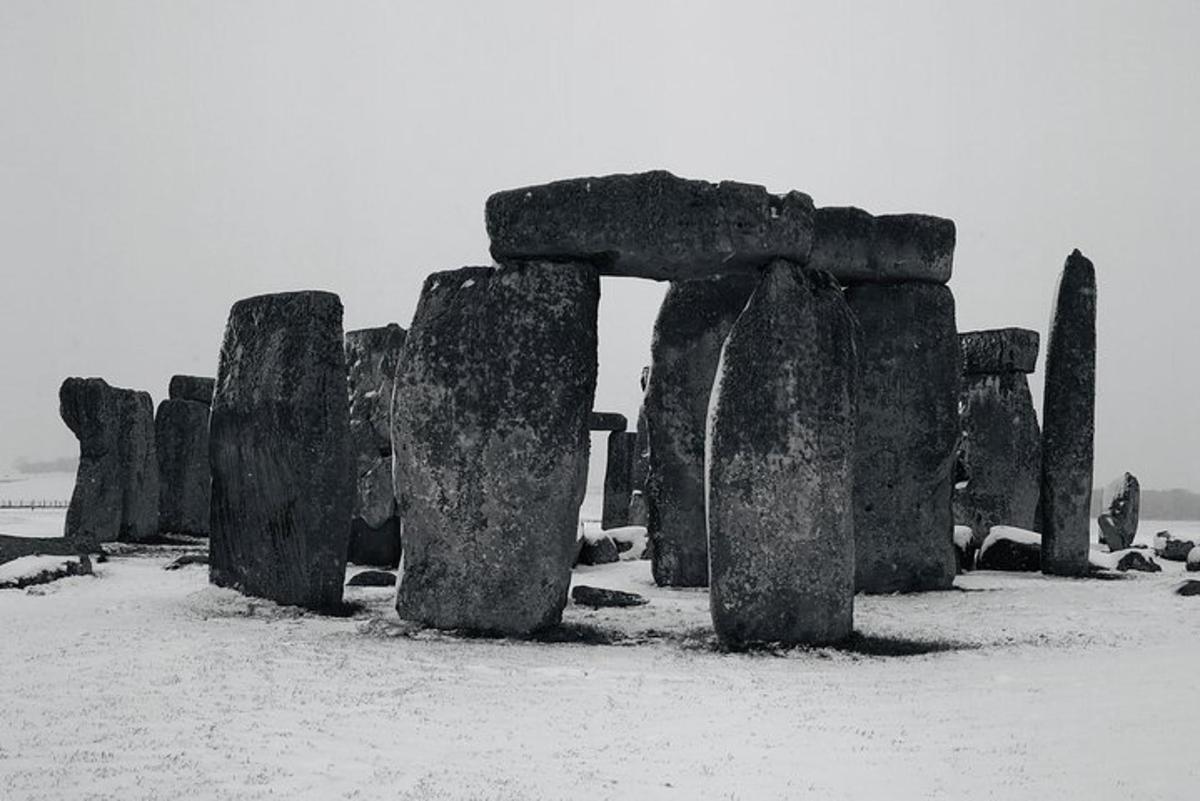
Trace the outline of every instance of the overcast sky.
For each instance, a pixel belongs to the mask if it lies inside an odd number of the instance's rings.
[[[1180,2],[624,2],[117,2],[0,0],[0,346],[5,370],[0,399],[0,474],[17,458],[45,459],[77,453],[75,440],[57,415],[57,388],[67,375],[95,375],[163,397],[173,372],[213,374],[228,308],[238,298],[264,292],[321,287],[342,295],[348,328],[410,321],[423,277],[431,271],[488,261],[482,206],[492,191],[565,177],[666,168],[686,177],[742,180],[811,193],[818,205],[858,205],[874,212],[925,212],[955,218],[959,233],[953,281],[960,330],[1016,325],[1046,333],[1057,275],[1075,246],[1095,261],[1100,289],[1096,473],[1101,482],[1130,469],[1149,487],[1200,486],[1200,319],[1195,245],[1200,217],[1200,2]],[[638,381],[663,285],[606,278],[601,313],[601,368],[597,407],[636,414]],[[1032,384],[1040,408],[1041,360]]]

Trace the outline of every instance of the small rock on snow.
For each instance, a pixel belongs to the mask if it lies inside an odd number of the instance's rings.
[[[575,604],[596,608],[605,607],[627,607],[644,605],[648,603],[648,599],[636,593],[594,587],[586,585],[578,585],[572,589],[571,597]]]

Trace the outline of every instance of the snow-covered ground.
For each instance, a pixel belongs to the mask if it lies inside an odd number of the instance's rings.
[[[1110,581],[1054,579],[1034,574],[977,573],[959,578],[955,592],[857,599],[856,625],[862,637],[855,648],[726,655],[715,649],[704,591],[654,588],[644,560],[578,569],[576,582],[642,592],[651,603],[634,609],[566,609],[566,642],[519,642],[411,632],[395,618],[389,589],[349,588],[348,598],[366,604],[357,618],[320,618],[207,586],[204,567],[165,572],[166,550],[152,556],[115,558],[95,566],[98,576],[71,578],[29,591],[0,591],[0,799],[405,799],[980,798],[1181,799],[1194,797],[1200,774],[1194,753],[1200,696],[1200,599],[1173,595],[1182,567]]]

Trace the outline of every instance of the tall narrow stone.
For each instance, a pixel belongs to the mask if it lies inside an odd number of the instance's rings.
[[[607,442],[607,454],[602,515],[602,528],[606,530],[627,525],[629,521],[629,511],[632,489],[632,473],[637,434],[633,432],[615,431],[610,433]]]
[[[649,506],[649,532],[654,580],[661,586],[705,586],[708,582],[708,559],[705,520],[704,459],[708,406],[722,344],[757,284],[757,275],[728,277],[672,283],[664,299],[654,327],[651,370],[644,400],[649,446],[649,464],[646,493]]]
[[[162,533],[180,533],[197,536],[208,536],[210,529],[211,473],[209,465],[208,405],[197,401],[178,399],[168,399],[160,402],[155,418],[155,443],[160,480],[158,530]]]
[[[839,641],[851,634],[855,585],[853,492],[856,364],[853,317],[831,275],[776,261],[730,331],[723,352],[713,396],[707,459],[708,526],[711,572],[710,601],[713,624],[722,643],[735,648],[759,642],[822,644]]]
[[[354,563],[393,567],[398,565],[401,553],[400,526],[393,485],[390,425],[390,407],[395,376],[406,332],[395,323],[380,327],[346,332],[346,356],[350,397],[349,427],[352,468],[356,489],[353,503],[349,550],[349,560]]]
[[[1038,348],[1038,333],[1021,328],[967,332],[959,336],[964,365],[960,398],[961,435],[958,448],[959,482],[953,494],[955,522],[972,528],[972,541],[977,551],[993,525],[1007,525],[1028,530],[1033,529],[1040,485],[1041,434],[1026,376],[1035,366]]]
[[[950,588],[956,573],[951,502],[955,448],[958,437],[958,405],[960,358],[952,294],[946,286],[918,283],[856,285],[846,290],[846,298],[861,327],[859,346],[860,380],[855,501],[857,588],[872,593],[923,591]]]
[[[1092,484],[1094,422],[1096,285],[1093,263],[1075,249],[1066,261],[1059,283],[1047,350],[1044,387],[1043,412],[1041,504],[1042,512],[1042,540],[1041,561],[1043,573],[1058,575],[1083,575],[1087,573],[1090,536],[1089,516]]]
[[[1103,509],[1097,520],[1100,529],[1101,541],[1109,547],[1110,551],[1117,551],[1132,547],[1138,529],[1140,509],[1140,485],[1138,479],[1132,474],[1127,472],[1111,483],[1103,490]]]
[[[404,558],[396,605],[401,617],[440,628],[523,634],[558,623],[565,605],[575,551],[579,507],[585,494],[589,443],[588,422],[596,384],[598,275],[590,265],[536,262],[509,262],[498,268],[471,268],[434,274],[426,279],[396,378],[392,422],[395,481],[404,524]]]
[[[119,540],[126,542],[150,542],[158,537],[159,479],[155,440],[154,411],[153,402],[148,392],[125,389],[117,389],[117,409],[120,428],[118,439],[123,486],[122,519]]]
[[[340,299],[329,292],[306,291],[257,296],[234,304],[225,333],[210,420],[210,456],[212,471],[210,581],[279,602],[323,610],[337,609],[342,599],[353,488],[348,446],[348,398]]]

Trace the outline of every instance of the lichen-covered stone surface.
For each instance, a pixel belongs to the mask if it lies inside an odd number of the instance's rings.
[[[1106,487],[1103,494],[1104,510],[1098,518],[1101,540],[1112,552],[1131,548],[1138,529],[1140,508],[1140,485],[1137,478],[1127,471],[1122,477],[1115,480]]]
[[[717,183],[679,178],[664,170],[643,173],[572,179],[500,192],[488,198],[485,218],[494,258],[543,258],[558,261],[575,259],[591,261],[602,273],[665,280],[694,279],[738,270],[753,271],[779,256],[807,262],[812,243],[813,200],[799,191],[773,196],[762,186],[726,181]]]
[[[704,483],[704,459],[709,401],[724,339],[759,282],[758,276],[737,276],[673,283],[667,291],[654,326],[651,370],[644,399],[649,455],[646,495],[649,506],[649,532],[654,580],[661,586],[706,586],[708,565]]]
[[[1090,514],[1094,445],[1096,283],[1093,263],[1076,250],[1067,259],[1059,282],[1046,356],[1043,407],[1041,506],[1043,534],[1041,560],[1043,573],[1059,575],[1083,575],[1087,573],[1090,536]]]
[[[995,374],[1011,372],[1030,373],[1035,371],[1040,338],[1036,331],[1018,328],[1005,328],[965,332],[959,335],[960,347],[962,353],[963,373],[967,375],[982,374]]]
[[[576,546],[578,511],[586,489],[589,442],[588,424],[597,374],[597,313],[600,277],[591,265],[516,261],[494,268],[470,268],[433,274],[426,279],[397,373],[392,420],[395,479],[404,525],[404,563],[396,600],[400,617],[435,627],[523,635],[559,622],[566,601]]]
[[[258,296],[234,304],[225,333],[210,420],[210,454],[212,474],[210,581],[278,602],[326,611],[341,607],[353,489],[348,444],[348,398],[340,299],[329,292],[304,291]]]
[[[628,426],[627,418],[622,414],[614,412],[598,412],[592,411],[589,416],[589,429],[593,431],[624,432]]]
[[[960,360],[953,295],[946,286],[914,282],[898,284],[866,284],[850,287],[845,296],[861,327],[859,346],[860,383],[855,482],[855,528],[858,589],[874,593],[922,591],[949,588],[956,573],[951,506],[954,460],[959,428],[958,404]]]
[[[782,261],[773,264],[727,337],[714,392],[708,448],[708,524],[711,572],[710,601],[713,624],[722,643],[735,648],[762,642],[821,644],[844,640],[852,631],[854,583],[853,487],[855,411],[855,322],[833,277]]]
[[[814,238],[809,267],[828,271],[844,284],[909,281],[944,283],[950,280],[956,237],[956,228],[953,220],[921,214],[873,215],[856,207],[820,207],[814,213]]]
[[[953,492],[954,522],[972,528],[972,542],[977,549],[993,525],[1006,525],[1033,530],[1040,486],[1040,462],[1041,436],[1031,393],[1025,373],[1010,371],[996,374],[967,374],[963,376],[960,394],[960,422],[962,431],[958,449],[958,483]]]
[[[60,387],[60,416],[80,441],[80,458],[75,485],[67,514],[64,535],[69,539],[90,543],[113,541],[141,542],[154,539],[158,531],[158,472],[154,438],[153,405],[148,393],[112,387],[101,378],[67,378]]]
[[[162,533],[179,533],[197,536],[208,536],[210,529],[210,505],[211,473],[209,465],[208,421],[210,406],[196,401],[179,399],[168,399],[160,402],[155,418],[155,443],[159,474],[158,530]]]
[[[606,530],[627,525],[632,489],[632,474],[637,436],[634,432],[612,431],[607,438],[607,452],[602,513],[602,528]]]
[[[180,374],[172,376],[169,383],[168,393],[169,399],[193,401],[211,406],[215,383],[215,378]]]

